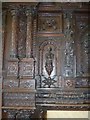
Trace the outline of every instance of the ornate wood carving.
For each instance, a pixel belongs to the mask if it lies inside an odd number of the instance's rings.
[[[11,36],[10,35],[7,34],[7,39],[11,38],[10,43],[10,53],[10,57],[8,61],[6,55],[4,56],[6,63],[4,68],[7,72],[8,75],[4,76],[3,85],[3,102],[2,106],[3,112],[3,117],[5,114],[7,119],[12,118],[16,120],[20,118],[23,119],[29,118],[27,119],[37,118],[42,119],[43,115],[46,110],[89,110],[90,108],[88,105],[89,103],[89,92],[88,88],[90,87],[89,78],[88,65],[89,59],[88,61],[89,49],[89,41],[87,38],[90,36],[87,29],[88,25],[88,16],[87,4],[84,5],[80,3],[76,4],[70,3],[29,3],[29,5],[24,3],[8,3],[6,8],[9,9],[11,17],[11,25],[12,27],[11,32]],[[6,42],[7,50],[9,47]],[[8,20],[6,24],[9,24]],[[8,18],[8,12],[7,15]]]
[[[62,24],[62,13],[56,14],[58,13],[39,13],[38,16],[38,32],[60,32],[58,33],[62,32],[63,27]]]
[[[35,99],[35,94],[31,93],[30,94],[28,93],[4,93],[3,98],[4,99],[3,104],[5,106],[19,106],[17,107],[22,106],[20,107],[24,106],[22,107],[27,106],[35,106],[35,101],[34,103]]]
[[[12,58],[16,58],[17,56],[17,9],[13,9],[11,10],[12,20],[12,30],[11,39],[11,43],[10,56]]]
[[[18,11],[18,15],[19,13],[18,17],[19,21],[18,19],[18,58],[25,58],[26,56],[26,28],[27,22],[26,17],[23,6],[21,6]]]
[[[26,10],[27,22],[27,31],[26,44],[26,57],[28,58],[32,57],[31,53],[32,45],[32,9],[30,8]]]
[[[20,78],[26,77],[33,78],[34,76],[34,62],[33,58],[28,58],[30,59],[22,59],[20,63],[20,74],[19,72]]]
[[[13,76],[17,77],[18,75],[18,59],[12,59],[14,60],[9,60],[8,62],[7,75],[8,76],[12,76],[13,78]]]

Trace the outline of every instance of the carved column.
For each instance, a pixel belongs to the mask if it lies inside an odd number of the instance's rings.
[[[32,13],[31,8],[26,10],[27,22],[27,31],[26,44],[26,58],[30,58],[32,55],[31,51],[32,49]]]
[[[17,56],[17,9],[13,9],[12,11],[11,9],[12,21],[12,28],[11,39],[11,43],[10,56],[12,58],[16,58]]]

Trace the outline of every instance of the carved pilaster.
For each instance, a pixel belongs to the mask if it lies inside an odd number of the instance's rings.
[[[12,22],[12,28],[11,39],[11,43],[10,56],[12,58],[16,58],[17,54],[17,11],[18,10],[15,9],[11,10]]]
[[[32,8],[26,10],[27,22],[27,31],[26,44],[26,57],[29,58],[33,55],[31,55],[32,43],[32,15],[31,11],[32,13],[31,9]]]
[[[65,36],[65,40],[66,38],[65,44],[65,48],[64,52],[65,56],[64,67],[64,71],[66,72],[64,72],[66,77],[70,77],[75,75],[75,71],[76,67],[75,69],[75,64],[74,49],[74,41],[72,35],[73,35],[72,26],[72,14],[70,13],[68,14],[67,12],[65,16],[66,17],[66,21]]]

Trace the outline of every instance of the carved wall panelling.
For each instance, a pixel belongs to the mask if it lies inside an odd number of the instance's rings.
[[[42,119],[47,110],[90,110],[89,104],[90,104],[89,100],[90,92],[88,88],[90,87],[89,79],[89,75],[87,71],[87,67],[86,62],[88,62],[89,48],[88,50],[89,45],[89,41],[87,39],[89,35],[87,28],[88,24],[87,19],[88,21],[88,16],[86,7],[82,4],[64,3],[22,3],[8,3],[7,6],[8,11],[7,16],[7,25],[6,30],[8,30],[9,24],[11,29],[6,33],[5,42],[6,40],[5,47],[5,53],[4,60],[7,62],[4,62],[5,70],[8,74],[4,77],[3,84],[3,92],[2,96],[3,102],[2,107],[3,115],[3,119],[5,114],[7,119],[12,118],[16,120],[19,119],[27,119],[25,118],[31,119],[36,117]],[[6,57],[10,55],[9,59]],[[8,8],[8,4],[12,4],[9,6]],[[9,18],[10,15],[10,20]]]

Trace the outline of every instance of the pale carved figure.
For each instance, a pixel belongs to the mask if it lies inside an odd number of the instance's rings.
[[[45,63],[45,67],[48,74],[50,76],[53,70],[53,65],[54,53],[53,55],[52,50],[51,46],[48,50],[48,51],[45,56],[46,62]]]

